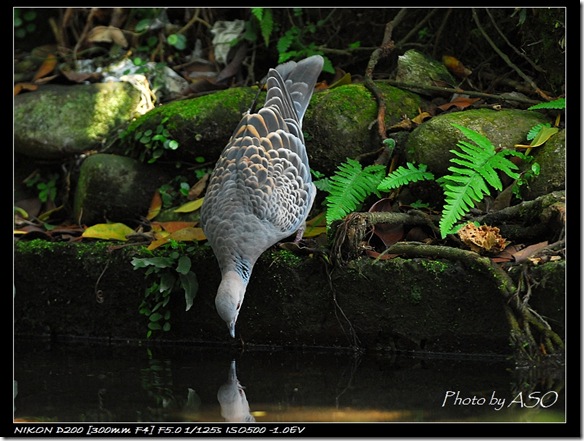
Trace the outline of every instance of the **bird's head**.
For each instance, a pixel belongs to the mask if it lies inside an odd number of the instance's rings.
[[[242,303],[244,298],[246,287],[241,277],[235,271],[228,271],[223,275],[222,280],[219,286],[215,301],[216,308],[219,315],[226,323],[231,337],[235,337],[235,326]]]

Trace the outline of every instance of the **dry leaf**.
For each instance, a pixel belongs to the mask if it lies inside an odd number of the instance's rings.
[[[389,127],[388,130],[404,130],[408,131],[413,129],[414,128],[413,121],[409,118],[406,115],[401,121]]]
[[[480,100],[479,98],[458,97],[448,103],[443,104],[436,107],[444,111],[449,109],[454,106],[461,110],[465,108],[470,106]]]
[[[39,79],[44,77],[53,72],[57,64],[57,57],[53,54],[48,54],[39,68],[35,74],[33,78],[33,82],[37,82]]]
[[[513,254],[514,260],[519,263],[529,259],[531,260],[531,256],[532,256],[544,248],[548,246],[548,242],[544,241],[537,244],[531,245],[524,248],[518,251]]]
[[[102,73],[98,72],[77,72],[71,69],[61,68],[60,71],[69,81],[78,83],[82,83],[86,81],[95,82],[99,82],[102,78]]]
[[[173,233],[179,230],[186,228],[195,226],[196,222],[176,221],[170,221],[168,222],[153,222],[152,225],[153,229],[158,226],[165,231],[169,233]]]
[[[146,218],[150,220],[154,219],[160,212],[162,207],[162,199],[160,194],[158,190],[156,190],[153,196]]]
[[[330,89],[344,85],[348,85],[352,83],[352,78],[350,73],[344,73],[341,77],[332,83],[329,87],[329,89]]]
[[[422,112],[412,119],[412,123],[413,122],[418,125],[425,121],[427,119],[432,117],[432,115],[430,113],[426,112]]]
[[[187,227],[176,231],[170,234],[169,237],[170,238],[177,241],[202,241],[207,239],[201,227]]]
[[[18,95],[22,90],[26,90],[33,91],[38,89],[38,85],[33,83],[18,83],[14,85],[14,96]]]
[[[472,74],[472,71],[464,66],[465,65],[453,56],[446,55],[442,57],[443,63],[451,73],[461,79],[465,78]]]
[[[404,229],[403,224],[377,223],[373,227],[373,232],[383,243],[387,248],[404,238]],[[373,204],[368,211],[371,212],[392,212],[392,204],[390,198],[383,198]]]
[[[378,260],[387,260],[392,259],[399,256],[399,254],[380,253],[376,251],[368,249],[369,250],[365,250],[365,253],[370,257],[374,258]]]
[[[485,225],[478,227],[471,222],[469,222],[458,231],[458,235],[460,238],[471,250],[480,254],[489,253],[500,253],[506,248],[509,243],[500,235],[499,228]]]
[[[114,43],[124,48],[128,47],[128,43],[123,33],[123,31],[118,28],[111,26],[97,26],[89,32],[87,37],[87,41],[91,43]]]
[[[211,174],[207,173],[203,176],[203,177],[196,182],[189,190],[187,198],[190,200],[194,200],[200,197],[201,195],[204,191],[206,187],[207,182]]]

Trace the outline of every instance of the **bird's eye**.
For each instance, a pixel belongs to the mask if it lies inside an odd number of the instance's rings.
[[[241,305],[241,302],[239,302],[236,307],[236,310],[239,310]]]

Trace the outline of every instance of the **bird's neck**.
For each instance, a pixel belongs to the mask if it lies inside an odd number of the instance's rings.
[[[222,274],[223,278],[230,273],[236,273],[234,274],[230,274],[230,276],[237,274],[242,281],[245,287],[248,284],[254,264],[247,259],[240,258],[236,258],[223,267]]]

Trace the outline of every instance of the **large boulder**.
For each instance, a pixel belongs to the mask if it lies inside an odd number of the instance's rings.
[[[137,224],[141,217],[146,216],[155,190],[167,180],[169,176],[160,171],[157,167],[146,165],[136,160],[126,157],[110,154],[94,154],[85,159],[80,168],[74,203],[74,218],[78,223],[89,225],[108,221],[115,222],[126,222],[131,225]]]
[[[125,82],[110,82],[85,85],[45,85],[36,91],[20,94],[14,97],[14,152],[36,159],[58,159],[70,157],[92,149],[102,149],[108,138],[119,126],[135,117],[141,101],[141,93],[130,84]]]

